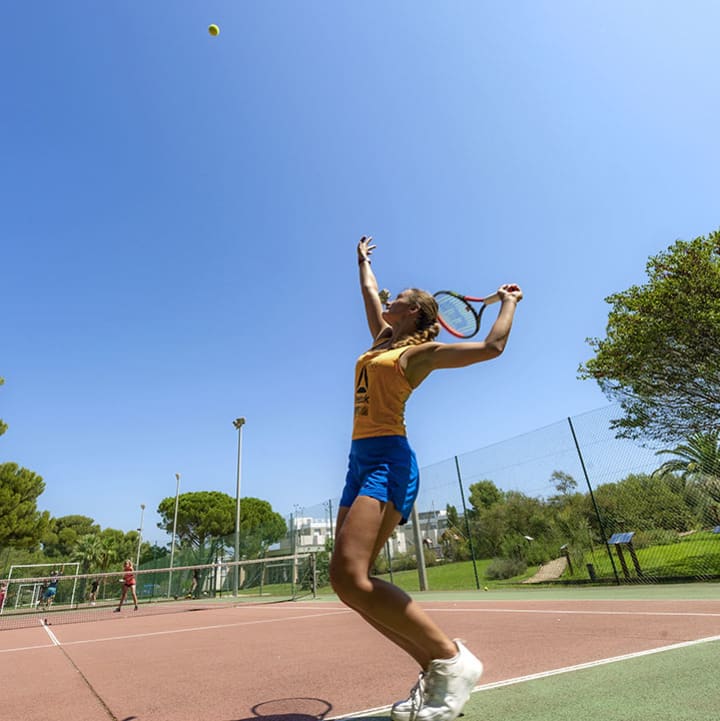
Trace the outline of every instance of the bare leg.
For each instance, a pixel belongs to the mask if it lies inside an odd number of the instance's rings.
[[[121,596],[118,606],[118,610],[121,608],[125,600],[127,592],[127,586],[123,585]]]
[[[338,516],[338,530],[330,568],[331,582],[341,600],[356,611],[386,637],[408,653],[425,669],[433,659],[452,658],[457,654],[457,646],[440,629],[411,597],[396,586],[369,575],[372,564],[402,517],[391,503],[386,504],[366,496],[357,496],[350,509],[342,508]]]

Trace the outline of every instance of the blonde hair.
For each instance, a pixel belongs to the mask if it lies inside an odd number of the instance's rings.
[[[410,287],[407,299],[410,304],[417,306],[418,310],[415,332],[397,340],[391,347],[396,348],[411,345],[417,345],[434,340],[440,332],[440,326],[438,320],[438,306],[434,297],[426,291]]]

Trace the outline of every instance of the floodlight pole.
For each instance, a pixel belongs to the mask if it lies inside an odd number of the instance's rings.
[[[174,513],[173,530],[172,535],[171,554],[169,575],[168,584],[168,598],[170,598],[172,593],[172,576],[174,561],[175,544],[178,510],[180,476],[180,473],[175,473],[176,481],[176,491]]]
[[[143,519],[145,507],[145,504],[140,504],[141,512],[138,540],[137,554],[135,567],[136,569],[139,567],[140,559],[141,548],[143,528]]]
[[[244,417],[234,419],[233,424],[238,433],[237,460],[236,485],[236,515],[235,522],[234,567],[234,581],[233,585],[234,591],[234,596],[237,597],[239,590],[239,566],[240,540],[240,515],[241,493],[241,469],[242,447],[242,428],[246,421]]]

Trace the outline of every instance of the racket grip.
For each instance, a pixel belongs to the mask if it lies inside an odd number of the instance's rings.
[[[484,298],[483,301],[485,305],[489,305],[500,301],[500,296],[497,292],[493,294]]]

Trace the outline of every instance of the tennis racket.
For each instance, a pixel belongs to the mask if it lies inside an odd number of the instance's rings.
[[[436,292],[434,296],[438,304],[439,313],[438,320],[444,329],[454,336],[460,338],[471,338],[479,331],[482,315],[487,306],[500,301],[500,295],[496,293],[486,297],[479,297],[467,296],[451,291],[445,290]],[[475,310],[471,303],[482,303],[480,310]]]

